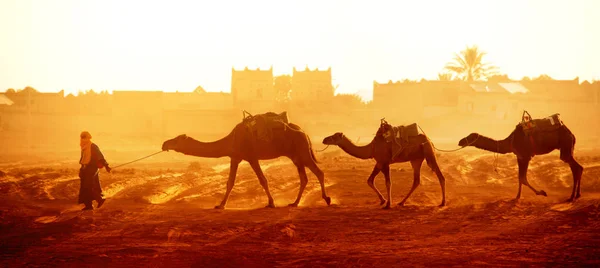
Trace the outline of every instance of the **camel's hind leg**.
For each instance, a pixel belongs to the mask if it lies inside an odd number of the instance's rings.
[[[368,178],[367,182],[370,188],[371,188],[375,191],[378,196],[378,197],[380,200],[380,205],[383,205],[386,201],[382,194],[380,192],[376,187],[374,184],[374,180],[376,176],[380,173],[381,170],[376,164],[372,172]]]
[[[441,187],[442,195],[442,201],[440,205],[438,206],[442,207],[445,206],[446,202],[446,183],[444,175],[443,175],[435,157],[435,153],[431,144],[429,144],[424,146],[424,151],[425,159],[428,165],[435,173],[438,178]]]
[[[228,179],[226,192],[222,201],[219,206],[215,206],[215,209],[224,209],[232,190],[235,183],[236,176],[238,167],[241,160],[239,159],[231,158],[230,162],[230,166],[229,177]]]
[[[300,186],[298,194],[296,200],[292,203],[287,206],[293,207],[297,207],[300,201],[308,181],[308,178],[304,166],[299,164],[293,163],[296,165],[297,169],[300,179]]]
[[[391,194],[391,187],[392,185],[390,175],[390,168],[389,164],[385,163],[387,164],[383,164],[381,168],[381,172],[384,174],[385,178],[386,187],[387,193],[388,198],[386,204],[383,208],[385,209],[389,209],[391,206],[392,199]]]
[[[258,178],[260,183],[264,190],[267,196],[268,200],[268,204],[266,207],[274,208],[275,207],[273,198],[269,190],[268,182],[262,170],[258,161],[259,160],[251,160],[253,161],[248,161],[250,165],[256,174]]]
[[[322,170],[318,167],[314,161],[310,161],[306,166],[307,167],[311,170],[311,172],[315,174],[319,181],[322,193],[322,197],[329,206],[331,203],[331,198],[327,196],[324,181],[324,174]]]
[[[561,149],[561,160],[569,164],[570,168],[572,172],[573,180],[573,188],[571,197],[566,201],[570,202],[580,197],[581,195],[581,191],[580,186],[582,175],[584,169],[573,157],[572,153],[572,149]]]
[[[582,174],[584,169],[574,158],[574,149],[576,140],[574,135],[568,131],[569,138],[563,139],[561,143],[560,154],[560,159],[565,162],[568,163],[571,169],[573,177],[573,189],[571,197],[566,201],[570,202],[580,197],[581,195],[581,182]]]
[[[528,187],[537,195],[540,195],[547,196],[546,192],[543,190],[537,190],[530,185],[527,179],[527,172],[530,159],[519,159],[518,157],[517,162],[518,160],[519,174],[519,183]],[[516,199],[520,199],[520,189],[519,191],[519,192]],[[519,189],[522,186],[520,185],[519,185]]]
[[[572,194],[568,201],[572,201],[578,198],[580,198],[581,194],[581,182],[582,174],[584,169],[576,160],[572,159],[569,163],[572,172],[574,184],[573,185],[573,189]]]
[[[409,198],[414,191],[420,184],[420,170],[424,159],[422,157],[421,159],[413,160],[410,162],[413,170],[413,175],[414,175],[412,188],[410,190],[403,200],[398,204],[399,206],[403,206],[408,198]]]

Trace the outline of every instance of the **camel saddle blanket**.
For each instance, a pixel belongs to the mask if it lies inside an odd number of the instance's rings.
[[[535,119],[527,121],[524,121],[520,123],[522,125],[523,129],[527,134],[535,131],[553,131],[559,129],[564,124],[560,118],[560,114],[556,113],[548,117],[540,119]]]
[[[385,138],[387,142],[391,142],[404,143],[408,142],[408,138],[410,137],[419,135],[418,127],[416,123],[413,123],[409,125],[395,126],[393,127],[385,133],[383,133],[383,137]]]
[[[399,126],[395,126],[383,134],[383,136],[388,143],[392,143],[392,158],[395,158],[409,142],[409,137],[419,136],[418,125],[415,123],[411,123],[413,124]]]
[[[286,111],[278,114],[273,112],[269,112],[262,114],[258,114],[244,119],[244,122],[251,132],[257,139],[262,140],[268,141],[272,139],[272,130],[277,128],[284,129],[286,128],[289,122]]]

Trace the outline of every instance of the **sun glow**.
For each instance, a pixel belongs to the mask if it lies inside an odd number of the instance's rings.
[[[45,1],[3,0],[0,6],[0,90],[30,86],[42,91],[58,91],[64,88],[67,93],[90,89],[99,90],[129,89],[138,90],[191,91],[199,85],[210,91],[230,91],[231,67],[267,68],[272,65],[276,75],[291,73],[293,67],[332,68],[334,85],[339,85],[338,92],[357,93],[370,98],[373,80],[434,79],[454,54],[469,44],[478,44],[487,54],[488,59],[511,77],[535,76],[544,73],[559,79],[572,79],[577,76],[583,79],[600,78],[600,52],[593,48],[600,47],[599,34],[600,17],[595,16],[600,6],[597,1],[449,1],[172,1]]]

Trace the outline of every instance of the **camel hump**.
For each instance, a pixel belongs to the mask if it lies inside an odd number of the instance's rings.
[[[556,113],[544,118],[538,119],[534,119],[527,121],[523,121],[520,123],[522,126],[524,131],[527,133],[534,131],[553,131],[558,129],[565,124],[563,122],[560,118],[560,113]]]

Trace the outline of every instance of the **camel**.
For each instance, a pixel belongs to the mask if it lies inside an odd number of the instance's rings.
[[[560,159],[564,162],[568,163],[572,172],[574,182],[571,197],[566,201],[570,203],[581,196],[580,187],[580,183],[583,171],[583,167],[575,160],[573,155],[576,139],[573,133],[558,119],[558,114],[554,115],[560,123],[550,130],[545,130],[533,131],[527,134],[523,123],[531,117],[524,116],[524,122],[518,124],[508,137],[502,140],[496,140],[476,133],[472,133],[459,141],[458,146],[473,146],[477,148],[501,154],[514,153],[517,157],[519,180],[518,192],[515,200],[520,200],[522,185],[529,187],[536,195],[548,196],[544,190],[537,190],[527,181],[527,172],[529,163],[534,156],[547,154],[557,149],[560,150]]]
[[[414,178],[412,187],[404,199],[397,205],[402,206],[420,184],[420,170],[424,159],[435,173],[439,180],[442,192],[442,201],[440,207],[445,206],[446,202],[445,178],[439,168],[432,144],[427,136],[423,134],[409,137],[409,143],[393,158],[392,144],[386,141],[384,135],[392,127],[383,120],[374,138],[369,144],[362,146],[357,146],[340,131],[323,139],[323,144],[330,145],[336,145],[350,155],[360,159],[376,159],[376,164],[366,182],[376,193],[380,200],[380,205],[385,204],[384,209],[389,209],[392,202],[391,191],[390,165],[394,163],[400,163],[410,161],[413,171]],[[374,184],[374,179],[381,171],[385,177],[387,193],[387,201]]]
[[[308,180],[305,167],[311,170],[317,177],[321,187],[322,197],[329,206],[332,200],[327,196],[324,183],[324,174],[318,166],[309,137],[302,130],[298,125],[281,121],[274,122],[279,126],[269,129],[272,138],[268,140],[257,139],[252,130],[249,119],[245,118],[242,122],[238,123],[228,135],[218,140],[210,142],[200,142],[184,134],[164,142],[162,146],[163,151],[173,150],[187,155],[211,158],[230,157],[230,168],[226,191],[222,202],[214,208],[219,209],[224,209],[235,183],[238,166],[242,160],[247,161],[255,173],[268,198],[268,203],[267,207],[271,208],[275,207],[273,198],[269,190],[268,182],[259,164],[259,160],[275,159],[284,156],[289,158],[297,168],[300,178],[300,187],[296,200],[288,206],[297,207],[300,201]],[[270,112],[262,115],[268,116],[276,114]],[[260,118],[260,114],[247,118]]]

